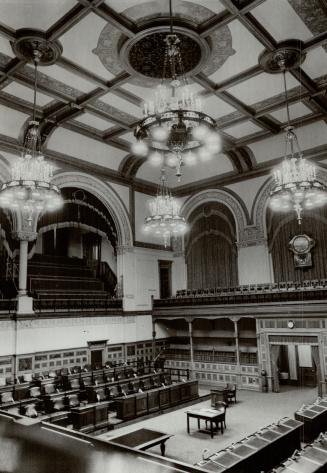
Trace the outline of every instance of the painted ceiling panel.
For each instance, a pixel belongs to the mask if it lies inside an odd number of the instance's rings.
[[[22,127],[27,119],[29,118],[28,115],[22,113],[7,107],[0,105],[0,133],[7,136],[18,139],[21,131]]]
[[[48,149],[60,152],[77,158],[84,161],[116,170],[117,170],[121,161],[127,153],[125,152],[97,141],[65,129],[57,128],[51,136],[48,143]]]
[[[253,123],[249,121],[248,121],[237,125],[236,125],[232,127],[224,128],[223,132],[225,132],[233,137],[238,138],[258,132],[262,131],[262,128],[261,128],[257,126]]]

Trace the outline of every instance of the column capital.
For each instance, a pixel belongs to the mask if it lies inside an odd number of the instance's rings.
[[[27,231],[17,231],[12,233],[13,238],[17,240],[30,242],[35,240],[37,238],[38,234],[37,232]]]

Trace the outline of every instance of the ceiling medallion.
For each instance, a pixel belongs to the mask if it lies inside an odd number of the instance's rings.
[[[36,49],[39,53],[38,65],[43,66],[53,65],[61,55],[63,50],[62,46],[58,40],[48,40],[46,37],[46,33],[40,30],[23,28],[16,31],[16,39],[11,44],[13,51],[18,58],[30,62],[34,62],[34,52]]]
[[[291,70],[300,66],[304,62],[306,55],[304,51],[303,42],[299,40],[291,39],[279,43],[274,51],[265,50],[259,57],[259,63],[265,72],[272,74],[277,74],[281,72],[280,61],[282,56],[285,66],[286,70]]]
[[[131,39],[126,40],[121,48],[119,53],[121,61],[127,71],[134,75],[136,74],[147,79],[161,80],[163,75],[165,55],[165,39],[170,30],[168,25],[147,28]],[[180,48],[183,61],[184,75],[196,74],[200,72],[203,66],[207,61],[210,54],[210,48],[208,42],[196,33],[184,27],[173,27],[180,40]]]
[[[215,132],[216,124],[215,120],[202,111],[202,101],[189,83],[184,71],[183,40],[175,31],[173,26],[172,5],[170,0],[170,20],[169,33],[161,36],[161,70],[156,68],[161,78],[161,83],[154,92],[152,99],[145,102],[143,109],[144,118],[136,127],[134,133],[137,141],[132,145],[132,152],[139,156],[148,157],[151,163],[155,165],[175,167],[179,183],[182,175],[182,165],[187,164],[194,164],[197,160],[206,161],[219,152],[221,148],[220,136]],[[153,66],[149,63],[149,70]]]

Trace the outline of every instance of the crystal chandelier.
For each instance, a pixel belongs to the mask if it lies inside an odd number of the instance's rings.
[[[58,187],[51,183],[54,167],[45,161],[41,151],[41,140],[39,130],[39,122],[35,120],[36,110],[37,72],[37,67],[41,53],[37,50],[33,50],[33,56],[35,71],[34,91],[33,118],[29,123],[25,137],[22,155],[13,165],[11,171],[11,180],[3,184],[0,193],[0,206],[17,212],[20,211],[32,225],[33,217],[38,215],[40,212],[58,209],[62,204],[62,199]]]
[[[273,211],[290,211],[292,208],[296,212],[298,223],[301,225],[303,209],[310,209],[321,206],[327,202],[327,194],[325,186],[317,179],[315,166],[310,163],[304,158],[299,146],[298,140],[293,128],[290,124],[290,116],[286,80],[286,73],[285,60],[282,56],[278,64],[283,71],[288,126],[286,127],[285,142],[285,156],[282,163],[273,173],[275,184],[270,196],[270,206]]]
[[[184,218],[180,214],[180,206],[172,196],[168,189],[166,176],[164,167],[162,168],[160,181],[157,194],[149,203],[150,215],[145,218],[145,232],[152,233],[156,236],[163,238],[165,247],[166,247],[171,236],[182,236],[187,231],[187,225]]]
[[[202,112],[202,106],[200,98],[192,92],[189,84],[184,74],[179,37],[173,32],[172,11],[172,5],[170,0],[170,33],[165,36],[165,54],[162,81],[155,92],[153,100],[146,102],[143,109],[144,118],[137,126],[134,133],[137,140],[132,147],[132,152],[137,155],[149,158],[153,164],[164,165],[175,168],[179,183],[182,173],[182,165],[187,164],[194,164],[197,160],[206,161],[221,150],[220,136],[215,132],[216,124],[214,119]]]

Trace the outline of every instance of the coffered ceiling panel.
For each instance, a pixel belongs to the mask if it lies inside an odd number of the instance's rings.
[[[15,29],[22,28],[36,28],[46,30],[55,22],[61,18],[66,13],[76,4],[75,0],[23,0],[1,0],[0,5],[0,15],[1,21],[10,27]]]
[[[242,123],[241,124],[226,128],[223,129],[224,133],[226,133],[231,136],[235,138],[239,138],[258,132],[262,131],[262,128],[259,127],[253,123],[249,121]]]
[[[321,47],[308,51],[305,61],[302,66],[302,68],[310,77],[316,78],[327,74],[327,51]],[[327,20],[326,22],[326,30],[327,28]]]
[[[76,121],[97,129],[103,131],[113,126],[113,123],[109,121],[105,120],[102,119],[90,113],[84,113],[84,114],[74,119]]]
[[[326,145],[326,139],[327,127],[326,123],[321,121],[305,126],[296,128],[296,132],[301,150],[308,150],[315,147]],[[260,163],[284,156],[285,150],[285,141],[281,135],[279,135],[254,143],[248,145],[253,152],[258,163]]]
[[[94,13],[90,13],[68,31],[60,38],[64,51],[64,57],[102,77],[107,80],[109,80],[115,76],[111,73],[105,67],[101,61],[97,52],[98,43],[102,30],[107,26],[107,22],[99,16]]]
[[[248,105],[251,105],[277,95],[284,93],[284,90],[282,74],[271,75],[264,72],[259,75],[228,89],[228,92]],[[300,85],[298,81],[288,74],[287,77],[287,88],[289,89]]]
[[[73,157],[76,157],[91,164],[102,166],[117,170],[121,161],[126,154],[125,152],[97,141],[65,129],[57,128],[51,136],[48,143],[48,149],[66,154]]]
[[[236,20],[228,24],[225,28],[228,28],[230,32],[230,36],[226,33],[226,45],[219,50],[220,57],[226,56],[226,60],[219,69],[209,76],[213,82],[219,83],[257,64],[259,54],[264,50],[264,46],[242,25],[240,21]],[[226,55],[226,47],[227,43],[229,53],[227,58]]]
[[[14,54],[11,47],[9,40],[8,40],[0,35],[0,51],[4,54],[11,57],[14,57]]]
[[[225,115],[235,112],[235,109],[223,100],[212,94],[210,94],[207,96],[202,98],[203,107],[203,111],[214,118],[219,118]]]
[[[312,37],[312,33],[306,25],[299,15],[299,13],[306,11],[305,5],[306,3],[311,4],[311,10],[315,10],[315,2],[310,0],[266,0],[251,12],[255,17],[268,31],[277,41],[281,41],[290,38],[290,37],[299,39],[304,41]]]
[[[28,102],[33,103],[33,97],[34,93],[32,88],[28,88],[16,82],[12,82],[2,90],[6,93],[13,95]],[[37,105],[44,106],[50,103],[53,99],[49,96],[43,94],[39,92],[37,95]]]
[[[305,105],[301,102],[297,102],[289,107],[290,111],[290,115],[291,119],[295,119],[312,113],[312,110],[311,110]],[[280,109],[270,113],[271,114],[269,115],[278,120],[282,123],[286,123],[287,121],[287,116],[286,107],[284,107]]]
[[[140,102],[140,106],[138,106],[110,92],[105,95],[101,97],[101,100],[109,105],[117,108],[118,109],[130,114],[131,115],[137,118],[141,118],[143,114],[142,109],[142,105]]]
[[[0,105],[0,134],[1,134],[18,139],[21,129],[25,122],[29,117],[29,116],[25,114],[7,107]]]
[[[56,65],[52,65],[46,67],[42,69],[42,73],[43,72],[50,77],[68,85],[68,86],[78,90],[82,93],[87,93],[94,89],[94,85],[90,82],[82,78],[78,75],[71,72],[67,70],[62,67]]]

